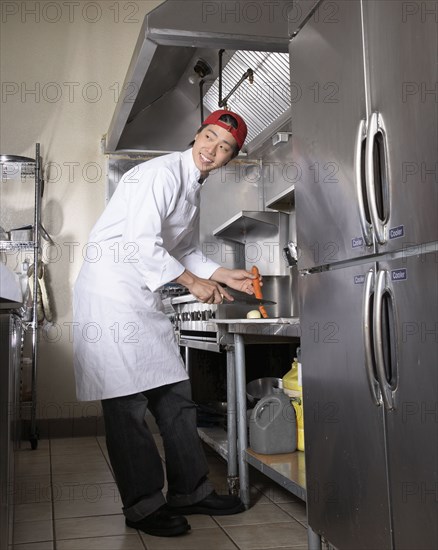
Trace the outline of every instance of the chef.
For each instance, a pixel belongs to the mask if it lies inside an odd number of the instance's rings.
[[[172,536],[186,533],[190,527],[184,515],[193,514],[225,515],[241,512],[244,507],[236,495],[217,495],[207,477],[208,468],[196,426],[196,409],[191,397],[191,388],[170,321],[165,314],[158,290],[166,283],[176,282],[186,287],[200,302],[213,304],[232,299],[225,287],[253,294],[252,274],[242,269],[226,269],[205,257],[199,248],[199,208],[202,185],[209,173],[225,165],[238,154],[246,137],[246,124],[238,114],[220,109],[212,113],[204,121],[189,149],[159,157],[134,167],[123,176],[108,205],[92,230],[87,248],[87,255],[74,288],[74,363],[78,400],[101,400],[105,424],[108,453],[122,500],[127,525],[156,536]],[[167,498],[163,497],[164,475],[161,459],[145,419],[147,408],[154,415],[164,442],[168,488]]]

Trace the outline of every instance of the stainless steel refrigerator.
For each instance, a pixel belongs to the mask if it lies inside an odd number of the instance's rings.
[[[438,152],[437,3],[433,1],[363,0],[323,1],[290,43],[292,107],[292,157],[302,175],[296,183],[296,215],[300,278],[305,439],[309,526],[339,550],[438,549]]]

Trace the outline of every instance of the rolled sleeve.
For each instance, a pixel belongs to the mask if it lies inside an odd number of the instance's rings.
[[[218,268],[221,267],[220,265],[207,258],[199,249],[195,248],[186,255],[180,259],[181,264],[187,269],[199,277],[209,279]]]

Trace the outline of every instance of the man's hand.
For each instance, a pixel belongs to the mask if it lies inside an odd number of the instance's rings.
[[[186,270],[174,281],[181,284],[187,288],[193,296],[203,303],[214,304],[218,304],[222,303],[224,298],[230,301],[235,299],[217,282],[213,280],[200,278]]]
[[[227,285],[231,288],[251,295],[254,294],[254,290],[252,282],[255,278],[254,274],[242,269],[236,269],[232,270],[225,268],[218,268],[212,275],[211,279]],[[262,277],[258,278],[262,286]]]

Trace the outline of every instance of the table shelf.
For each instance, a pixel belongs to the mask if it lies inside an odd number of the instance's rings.
[[[259,454],[248,448],[245,453],[246,461],[252,466],[282,487],[304,501],[306,501],[306,483],[305,460],[304,452],[300,451],[290,453],[267,455]],[[201,439],[224,459],[228,460],[227,441],[227,433],[222,427],[198,427],[198,432]]]
[[[222,457],[226,460],[228,460],[228,451],[227,444],[228,446],[227,432],[223,428],[215,426],[217,427],[198,427],[198,433],[201,439]]]
[[[7,240],[9,241],[0,241],[0,250],[16,250],[23,249],[30,250],[34,249],[37,245],[38,244],[32,241],[13,241]]]
[[[245,453],[246,461],[252,466],[271,479],[279,485],[304,501],[306,501],[306,483],[305,460],[304,452],[298,451],[291,453],[266,455],[255,453],[252,449],[248,448]]]

